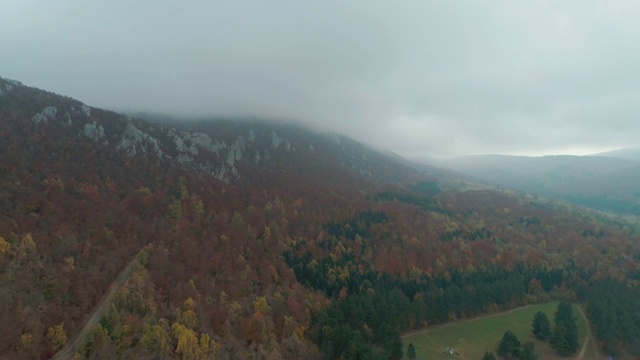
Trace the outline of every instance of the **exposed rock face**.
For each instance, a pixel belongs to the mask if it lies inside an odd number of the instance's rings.
[[[291,145],[289,141],[287,139],[281,138],[274,132],[272,130],[271,134],[272,142],[272,147],[275,148],[279,148],[281,144],[285,150],[286,149],[287,151],[291,150]]]
[[[95,141],[97,141],[105,137],[105,134],[104,129],[102,125],[98,125],[95,121],[90,123],[85,124],[82,133],[84,136]]]
[[[227,147],[224,141],[214,141],[206,134],[199,132],[185,132],[184,131],[173,134],[174,142],[178,151],[181,152],[187,152],[193,155],[199,155],[199,148],[218,154],[223,149]]]
[[[37,124],[41,123],[42,122],[47,123],[49,119],[54,119],[57,113],[57,109],[53,106],[49,106],[44,108],[41,112],[35,114],[32,118],[33,121]]]
[[[262,131],[259,135],[252,129],[243,135],[238,135],[233,142],[228,143],[222,139],[213,138],[209,135],[199,131],[183,131],[163,126],[159,127],[140,125],[130,118],[122,117],[118,120],[126,123],[124,130],[108,133],[103,125],[94,120],[89,120],[92,110],[89,106],[81,104],[79,109],[72,107],[70,112],[80,114],[80,136],[109,146],[107,138],[112,139],[116,150],[129,156],[149,156],[158,160],[174,162],[191,169],[210,174],[223,181],[228,182],[238,179],[241,175],[237,167],[244,159],[254,166],[270,162],[272,158],[271,151],[297,151],[290,140],[280,136],[274,131]],[[333,135],[323,137],[327,143],[331,143],[334,148],[338,145],[339,157],[343,164],[353,169],[365,178],[373,176],[365,164],[367,159],[366,155],[342,144],[340,138]],[[35,124],[47,123],[56,118],[59,110],[52,106],[47,106],[31,118]],[[68,111],[55,122],[63,127],[72,128],[74,123]],[[305,151],[316,151],[316,147],[311,144],[297,144]],[[94,118],[101,119],[101,112],[94,112]],[[246,154],[255,154],[247,157]]]
[[[128,123],[124,133],[121,137],[116,149],[124,152],[131,156],[135,156],[138,152],[138,146],[142,153],[150,153],[154,155],[160,160],[164,155],[160,148],[158,140],[145,133],[132,124]]]
[[[274,148],[278,148],[281,143],[282,143],[282,139],[279,138],[275,132],[272,132],[271,135],[272,141],[272,145]]]
[[[88,106],[84,104],[82,104],[81,110],[88,118],[91,114],[91,108]]]
[[[227,156],[227,158],[226,163],[231,167],[233,167],[235,162],[235,153],[232,151],[230,151]]]
[[[62,125],[65,127],[71,127],[73,124],[73,122],[69,113],[65,113],[66,118],[65,120],[61,120],[60,123]]]
[[[4,95],[7,92],[11,92],[14,88],[15,87],[19,87],[24,86],[23,84],[17,81],[8,79],[3,79],[5,78],[0,77],[0,80],[4,80],[4,84],[0,84],[0,96]]]
[[[30,118],[36,125],[57,126],[74,130],[79,136],[104,146],[113,146],[115,150],[130,157],[145,156],[158,161],[166,161],[176,163],[193,170],[208,173],[225,182],[230,182],[243,176],[237,167],[245,161],[247,165],[256,166],[271,161],[270,151],[284,150],[289,151],[294,149],[289,139],[277,135],[275,131],[265,130],[257,131],[250,129],[231,140],[213,137],[213,135],[195,131],[183,131],[164,126],[151,126],[124,116],[109,116],[101,110],[93,108],[76,100],[67,107],[46,106]],[[18,82],[0,78],[0,95],[5,96],[17,86],[24,86]]]

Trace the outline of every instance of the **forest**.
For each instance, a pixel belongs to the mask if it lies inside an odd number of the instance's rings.
[[[552,299],[584,303],[605,354],[639,354],[636,310],[640,246],[637,229],[629,223],[568,205],[505,190],[456,188],[459,180],[412,169],[355,142],[284,125],[248,122],[190,123],[180,129],[91,108],[75,100],[17,84],[0,98],[0,245],[0,358],[51,358],[71,344],[118,274],[130,264],[133,269],[106,312],[74,352],[78,358],[291,359],[399,359],[403,356],[400,335],[406,331]]]

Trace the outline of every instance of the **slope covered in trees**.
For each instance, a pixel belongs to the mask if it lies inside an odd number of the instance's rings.
[[[601,341],[604,352],[613,357],[618,357],[623,354],[628,353],[636,357],[640,355],[640,314],[638,310],[640,306],[640,290],[636,280],[628,281],[619,281],[612,279],[602,279],[591,286],[589,290],[587,313],[595,328],[596,337]]]
[[[0,83],[0,281],[0,324],[0,351],[1,358],[49,358],[75,337],[114,278],[139,253],[138,264],[104,317],[76,352],[82,358],[336,358],[398,358],[401,354],[400,332],[547,298],[585,296],[591,282],[604,278],[624,279],[638,274],[634,255],[640,251],[636,235],[629,228],[568,207],[507,192],[489,191],[460,191],[442,175],[421,173],[349,139],[279,124],[222,121],[182,124],[179,129],[88,107],[80,102],[2,79]]]
[[[640,173],[640,161],[632,156],[617,156],[614,151],[611,155],[601,156],[550,156],[536,157],[497,155],[482,155],[461,157],[442,161],[439,165],[464,173],[477,179],[491,183],[554,198],[604,211],[620,214],[640,216],[640,204],[638,200],[637,180]]]

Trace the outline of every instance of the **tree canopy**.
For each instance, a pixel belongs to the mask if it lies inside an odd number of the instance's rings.
[[[534,316],[532,323],[532,331],[534,335],[538,340],[545,341],[550,338],[551,332],[551,327],[548,318],[544,312],[538,311]]]
[[[550,339],[550,344],[556,353],[562,356],[569,356],[577,352],[579,347],[576,320],[573,316],[573,306],[569,303],[561,302],[556,309],[554,323],[554,329]]]

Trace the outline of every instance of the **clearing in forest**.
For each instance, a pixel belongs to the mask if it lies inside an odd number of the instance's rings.
[[[573,315],[577,318],[576,322],[581,350],[572,357],[564,358],[556,355],[546,342],[539,341],[532,335],[531,326],[534,315],[537,311],[542,311],[546,314],[553,326],[554,313],[557,307],[557,302],[528,306],[501,313],[431,327],[419,332],[414,332],[403,336],[403,340],[405,355],[408,344],[413,343],[416,351],[417,359],[462,359],[477,360],[481,359],[486,351],[496,352],[496,348],[505,331],[510,330],[516,335],[521,342],[532,341],[535,345],[535,349],[540,359],[602,359],[601,355],[597,353],[595,342],[587,328],[588,324],[577,305],[573,305]],[[446,352],[450,347],[450,354]]]

